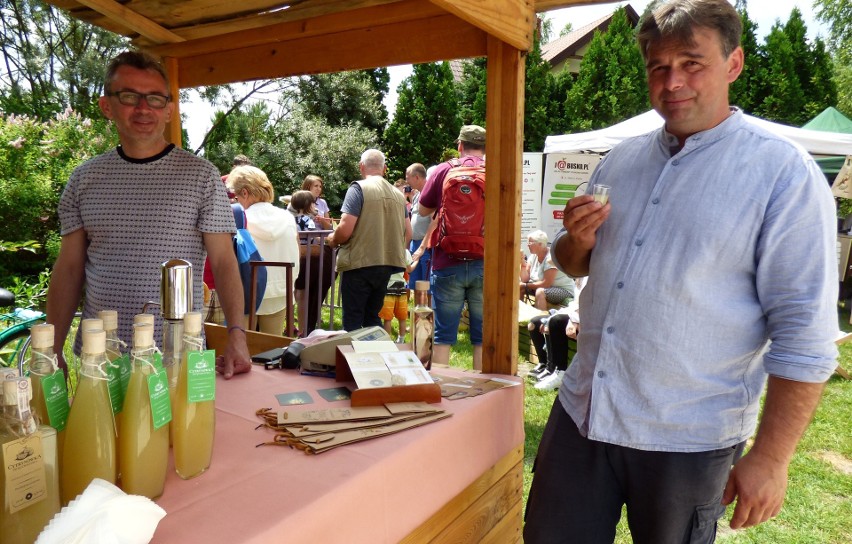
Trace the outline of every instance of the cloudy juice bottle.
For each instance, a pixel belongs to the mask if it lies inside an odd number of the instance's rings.
[[[56,429],[46,425],[37,425],[30,408],[30,386],[27,378],[16,377],[4,380],[0,387],[2,410],[0,414],[0,484],[0,535],[4,544],[29,544],[35,541],[39,534],[60,508]]]
[[[62,503],[66,504],[83,492],[94,478],[101,478],[115,485],[117,477],[116,440],[114,417],[109,393],[105,351],[106,333],[102,330],[84,330],[79,380],[68,418],[62,461],[63,470],[61,476]]]
[[[154,344],[154,329],[152,324],[139,324],[133,326],[133,348],[131,352],[132,370],[121,416],[121,430],[118,447],[122,489],[129,494],[142,495],[152,499],[159,497],[163,491],[167,470],[169,443],[169,423],[171,415],[167,375],[162,365],[161,357]]]
[[[180,366],[174,403],[172,424],[175,467],[179,476],[184,479],[192,478],[204,472],[211,463],[215,423],[215,353],[211,350],[203,351],[201,335],[201,314],[197,312],[187,312],[184,318],[184,332],[183,359]]]

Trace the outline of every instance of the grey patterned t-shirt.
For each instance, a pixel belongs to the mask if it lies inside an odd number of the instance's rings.
[[[60,199],[59,214],[62,236],[83,228],[88,241],[86,266],[84,317],[94,317],[98,310],[111,309],[119,312],[119,337],[129,345],[131,341],[132,319],[147,301],[159,301],[160,265],[171,258],[185,259],[193,265],[193,303],[195,311],[201,311],[203,304],[202,272],[206,255],[202,233],[235,233],[235,225],[225,187],[216,168],[207,161],[179,148],[170,146],[156,156],[141,160],[127,158],[119,148],[96,157],[79,166],[72,174]],[[161,321],[158,317],[155,327],[155,339],[161,339]]]

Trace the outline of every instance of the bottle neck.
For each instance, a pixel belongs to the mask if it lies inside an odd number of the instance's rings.
[[[33,347],[31,354],[29,366],[30,372],[41,376],[52,374],[57,368],[57,364],[54,352],[52,346],[48,346],[46,347]]]
[[[81,377],[96,379],[107,379],[107,375],[104,366],[107,361],[105,352],[91,353],[82,352],[81,355],[81,364],[80,373]]]
[[[200,331],[195,332],[185,333],[183,336],[183,351],[186,352],[195,351],[199,351],[203,350],[203,342]]]

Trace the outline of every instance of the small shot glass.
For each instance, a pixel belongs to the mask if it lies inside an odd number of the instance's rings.
[[[595,201],[599,202],[603,205],[606,205],[608,201],[610,192],[610,186],[600,184],[594,185],[593,197]]]

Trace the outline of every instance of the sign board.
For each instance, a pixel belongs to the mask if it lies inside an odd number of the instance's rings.
[[[526,238],[529,233],[541,228],[542,176],[543,154],[536,152],[523,153],[521,209],[521,229],[519,238],[521,249],[527,254]]]
[[[568,200],[576,195],[584,194],[590,177],[602,158],[600,154],[576,153],[551,153],[546,155],[544,170],[543,192],[541,202],[541,215],[540,228],[548,234],[548,239],[552,241],[556,234],[562,227],[563,212]]]

